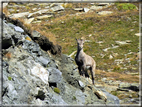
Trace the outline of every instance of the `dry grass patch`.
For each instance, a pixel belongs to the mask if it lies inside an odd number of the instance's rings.
[[[55,36],[53,33],[46,31],[42,31],[37,29],[37,31],[38,31],[42,34],[40,35],[46,36],[49,40],[50,41],[54,43],[54,44],[58,44]]]
[[[3,8],[2,12],[3,10],[3,12],[6,16],[11,14],[9,12],[6,6],[5,8]]]
[[[23,22],[24,27],[25,27],[30,31],[34,30],[34,27],[30,24],[26,22],[26,19],[21,18],[17,18],[22,24]]]
[[[97,75],[101,77],[103,76],[104,77],[111,77],[113,81],[114,80],[120,80],[120,81],[132,83],[133,82],[139,83],[139,77],[135,75],[136,76],[128,74],[123,74],[115,72],[108,72],[100,70],[97,70],[96,72],[96,76]]]
[[[12,55],[13,54],[9,52],[5,54],[5,57],[9,59],[11,59]]]
[[[31,32],[34,30],[38,31],[38,33],[39,31],[41,35],[46,37],[52,42],[55,44],[57,44],[56,36],[52,33],[50,32],[48,32],[48,28],[44,26],[43,26],[44,22],[43,22],[39,24],[31,24],[27,23],[25,19],[21,18],[15,18],[14,20],[18,19],[24,26],[25,28]],[[43,23],[43,24],[42,24],[42,23]]]

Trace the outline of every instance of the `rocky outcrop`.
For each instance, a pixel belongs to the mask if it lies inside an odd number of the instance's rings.
[[[77,67],[74,63],[74,59],[65,55],[60,53],[60,56],[52,56],[58,53],[55,48],[60,49],[62,47],[58,48],[46,38],[36,31],[32,32],[29,36],[29,33],[25,33],[25,29],[19,28],[24,30],[24,33],[19,31],[15,30],[15,25],[6,20],[3,21],[2,54],[2,58],[3,84],[2,93],[3,101],[3,105],[10,104],[22,104],[49,105],[55,104],[62,105],[75,105],[73,104],[84,105],[99,104],[105,106],[112,104],[119,107],[119,100],[116,96],[112,95],[104,90],[105,89],[98,88],[94,86],[85,78],[79,75]],[[97,93],[98,91],[104,93],[100,98]],[[51,54],[47,53],[48,50],[50,50]],[[101,97],[105,96],[105,100]]]
[[[53,54],[56,55],[56,54],[60,55],[61,53],[62,48],[58,44],[54,45],[56,44],[53,44],[53,42],[49,41],[50,40],[46,37],[40,34],[38,33],[40,32],[35,31],[31,31],[31,30],[24,26],[24,24],[17,19],[13,19],[9,17],[4,14],[3,15],[3,19],[6,19],[9,23],[10,21],[10,25],[12,27],[16,30],[14,31],[17,31],[24,34],[28,34],[31,39],[32,37],[32,40],[38,44],[39,44],[39,45],[41,48],[42,49],[45,51],[49,51]],[[10,46],[11,44],[12,46],[12,39],[11,39],[7,36],[6,35],[6,39],[3,39],[4,43],[3,41],[4,45],[3,43],[3,48],[6,48]],[[14,25],[11,24],[12,22]],[[7,41],[6,43],[4,42]]]

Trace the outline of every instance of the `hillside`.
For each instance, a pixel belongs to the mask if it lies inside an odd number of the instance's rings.
[[[59,50],[62,51],[61,55],[65,55],[69,56],[77,50],[77,46],[75,38],[79,38],[83,37],[87,40],[84,45],[84,50],[88,55],[92,56],[97,63],[96,78],[95,77],[96,83],[96,87],[106,88],[104,89],[119,98],[121,104],[139,104],[139,59],[140,55],[139,50],[139,8],[137,3],[134,4],[130,3],[70,3],[9,3],[3,10],[7,17],[14,20],[18,19],[22,24],[21,28],[24,24],[24,32],[32,35],[35,30],[38,37],[37,31],[43,36],[48,38],[53,44],[51,49],[44,49],[50,54],[54,54],[58,53],[60,54]],[[71,56],[72,65],[73,64],[75,65],[74,59],[75,54]],[[36,43],[41,43],[43,42],[36,41]],[[64,69],[59,67],[59,71],[60,70]],[[8,24],[12,27],[13,25]],[[43,45],[49,48],[47,44],[47,46]],[[29,37],[32,38],[32,36]]]

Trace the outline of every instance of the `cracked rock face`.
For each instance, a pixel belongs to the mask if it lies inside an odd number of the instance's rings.
[[[82,105],[96,104],[105,105],[106,102],[101,99],[98,98],[94,93],[94,89],[95,87],[90,84],[85,78],[80,76],[77,69],[76,64],[75,66],[73,62],[74,60],[65,55],[61,54],[62,55],[55,58],[49,55],[46,51],[42,49],[38,43],[39,42],[35,42],[31,39],[27,39],[27,35],[30,38],[30,36],[26,34],[23,34],[23,32],[15,31],[14,27],[16,26],[6,21],[5,21],[3,25],[4,29],[3,34],[2,55],[3,63],[2,61],[3,83],[2,93],[3,101],[3,105],[10,104],[25,104],[50,105],[54,104],[69,105],[75,104]],[[106,104],[114,104],[119,105],[119,99],[113,95],[109,94],[105,91],[109,102]],[[55,90],[55,86],[56,88],[58,90]],[[44,47],[44,44],[41,45]],[[113,100],[116,99],[117,101]]]

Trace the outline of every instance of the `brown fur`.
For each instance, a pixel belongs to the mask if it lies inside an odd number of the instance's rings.
[[[76,63],[78,66],[79,71],[80,75],[87,77],[89,77],[87,70],[89,66],[89,69],[91,73],[92,79],[92,83],[94,84],[95,71],[96,67],[96,63],[93,58],[85,53],[84,53],[83,49],[83,45],[85,41],[84,39],[77,39],[79,40],[76,39],[78,45],[77,49],[77,53],[75,59]]]

